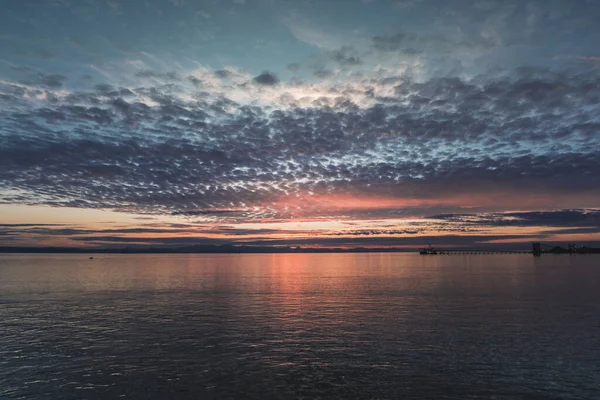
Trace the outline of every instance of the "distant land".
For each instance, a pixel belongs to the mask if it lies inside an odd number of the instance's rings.
[[[129,254],[182,254],[205,253],[231,253],[235,254],[242,253],[246,254],[267,253],[347,253],[370,252],[414,252],[418,249],[404,248],[362,248],[364,247],[346,249],[340,248],[311,248],[289,247],[266,247],[244,246],[222,245],[200,245],[202,246],[172,247],[136,247],[114,248],[92,248],[70,247],[0,247],[0,253],[71,253],[80,254],[84,253]]]
[[[273,246],[240,246],[225,244],[227,245],[203,245],[180,247],[119,247],[99,248],[67,247],[30,247],[6,246],[0,247],[0,253],[34,253],[45,254],[54,253],[77,254],[211,254],[261,254],[292,253],[357,253],[418,252],[420,248],[403,248],[397,247],[385,248],[381,247],[331,248],[322,247],[316,248],[311,248],[284,246],[279,247]],[[454,254],[471,252],[476,253],[500,253],[505,252],[526,253],[531,251],[530,244],[520,243],[519,249],[508,249],[495,246],[491,247],[449,248],[442,246],[436,249],[440,252],[434,254]],[[542,244],[544,254],[600,254],[600,248],[588,246],[580,246],[568,245],[564,248],[560,245],[549,246]]]

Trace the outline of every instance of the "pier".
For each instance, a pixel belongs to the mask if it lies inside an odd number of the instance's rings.
[[[457,255],[462,254],[462,255],[466,254],[471,255],[484,255],[507,254],[532,254],[532,251],[510,251],[488,250],[483,250],[461,249],[445,249],[441,250],[436,250],[437,255]]]
[[[565,248],[558,246],[551,246],[537,242],[533,242],[531,251],[494,250],[476,249],[436,249],[430,245],[428,247],[420,249],[419,253],[422,255],[488,255],[511,254],[531,254],[535,256],[540,256],[543,254],[600,254],[600,249],[583,246],[578,246],[574,244],[569,244],[567,248]]]

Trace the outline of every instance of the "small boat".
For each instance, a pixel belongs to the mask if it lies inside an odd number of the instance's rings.
[[[95,258],[92,256],[88,258],[91,260]]]
[[[437,255],[438,253],[430,244],[429,247],[425,248],[421,248],[419,252],[422,255]]]

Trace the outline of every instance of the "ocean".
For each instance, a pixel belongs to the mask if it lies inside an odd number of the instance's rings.
[[[405,253],[362,253],[354,254],[274,254],[94,255],[35,255],[0,254],[0,399],[511,399],[600,399],[600,255],[453,255],[423,256]]]

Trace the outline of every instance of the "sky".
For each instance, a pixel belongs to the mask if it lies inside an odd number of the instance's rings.
[[[521,246],[534,241],[600,243],[600,5],[594,0],[122,0],[0,0],[0,246],[82,246],[93,247],[221,245],[329,247],[419,247],[430,242],[439,247]]]

